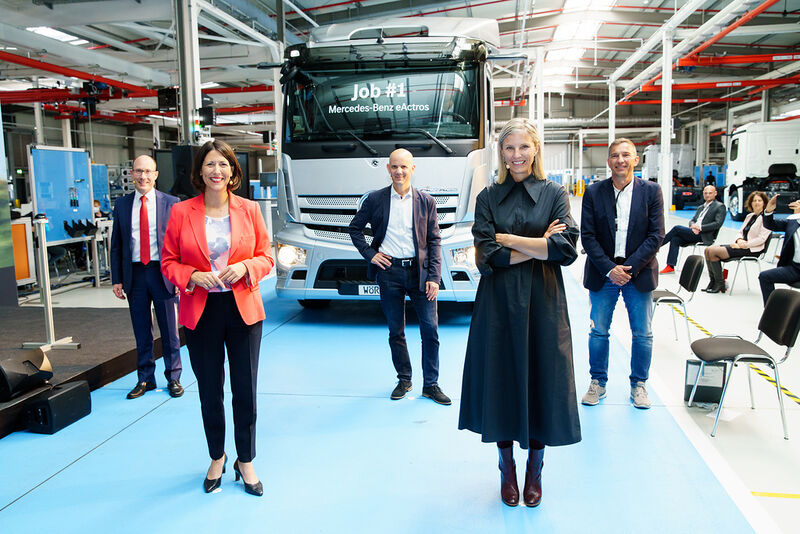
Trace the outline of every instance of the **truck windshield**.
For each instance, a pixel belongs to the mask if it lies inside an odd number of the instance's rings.
[[[351,64],[345,68],[306,69],[301,71],[285,85],[286,101],[286,143],[328,140],[352,140],[354,135],[363,140],[398,139],[419,139],[421,131],[441,139],[478,139],[480,129],[477,65],[460,66],[410,67],[392,69]]]

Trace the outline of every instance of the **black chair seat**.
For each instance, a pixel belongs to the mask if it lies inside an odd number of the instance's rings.
[[[714,362],[724,360],[732,360],[737,356],[742,354],[751,355],[762,355],[767,358],[762,358],[758,356],[744,356],[738,360],[743,362],[753,361],[758,362],[767,360],[771,360],[768,353],[754,343],[738,338],[705,338],[694,341],[691,345],[691,349],[698,358],[706,362]]]
[[[653,300],[658,302],[665,303],[682,303],[683,299],[675,293],[667,290],[656,290],[652,292]]]

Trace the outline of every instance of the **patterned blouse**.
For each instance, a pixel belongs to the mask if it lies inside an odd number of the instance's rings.
[[[229,257],[231,242],[231,231],[230,216],[217,218],[206,216],[205,219],[207,243],[212,272],[217,275],[227,267]],[[226,289],[221,289],[218,285],[208,290],[210,292],[216,292],[231,291],[230,285],[226,283]]]

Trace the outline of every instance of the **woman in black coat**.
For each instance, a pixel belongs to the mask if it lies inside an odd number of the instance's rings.
[[[481,434],[483,442],[496,442],[499,447],[502,501],[513,507],[520,503],[513,455],[513,441],[517,441],[523,449],[529,448],[523,498],[526,505],[537,506],[541,499],[541,475],[545,445],[565,445],[578,442],[581,438],[573,371],[571,333],[561,267],[572,263],[577,257],[575,246],[580,232],[571,217],[567,194],[563,187],[546,179],[541,161],[541,140],[534,126],[526,120],[512,118],[502,130],[499,137],[500,167],[497,183],[486,188],[477,197],[473,230],[477,264],[481,273],[470,329],[463,377],[459,427]]]

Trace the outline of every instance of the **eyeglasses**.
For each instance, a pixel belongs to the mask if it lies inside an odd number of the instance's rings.
[[[158,171],[156,170],[151,170],[136,169],[132,170],[132,175],[140,176],[144,175],[147,176],[151,176],[156,175]]]

